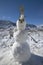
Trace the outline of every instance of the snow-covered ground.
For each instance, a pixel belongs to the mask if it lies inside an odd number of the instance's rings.
[[[33,40],[28,34],[28,40],[27,40],[30,46],[31,53],[31,57],[30,60],[22,64],[25,65],[43,65],[43,31],[38,31],[36,32],[32,32],[31,35],[37,42],[33,41]],[[14,42],[14,38],[12,37],[10,40],[9,35],[10,37],[9,32],[8,30],[3,30],[5,31],[0,31],[0,65],[18,65],[18,64],[14,62],[14,59],[11,52],[11,49]]]

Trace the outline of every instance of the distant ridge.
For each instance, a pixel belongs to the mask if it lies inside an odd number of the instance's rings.
[[[0,28],[6,28],[12,26],[16,26],[16,23],[13,22],[8,20],[0,20]],[[38,26],[31,24],[27,24],[26,27],[35,28]]]
[[[14,28],[16,25],[17,24],[13,22],[8,20],[0,20],[0,29],[7,29],[11,27],[12,28]],[[26,24],[26,29],[36,30],[43,31],[43,25],[37,26],[33,24]]]
[[[16,24],[8,20],[0,20],[0,29],[3,28],[4,29],[8,28],[12,26],[16,26]]]

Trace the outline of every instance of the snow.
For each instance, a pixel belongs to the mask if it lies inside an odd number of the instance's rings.
[[[22,64],[23,65],[43,65],[43,31],[38,31],[36,32],[32,32],[31,35],[36,41],[39,41],[36,43],[32,40],[34,39],[30,39],[32,38],[28,35],[28,40],[27,40],[30,46],[31,53],[31,57],[30,60]],[[9,34],[7,30],[6,31],[7,31],[5,35],[5,31],[2,32],[0,31],[1,36],[0,37],[0,65],[19,65],[19,63],[15,63],[14,58],[11,52],[12,46],[14,42],[15,41],[13,37],[11,39],[9,38]],[[3,32],[3,36],[2,34]]]
[[[6,22],[6,24],[4,23],[3,20],[1,24],[2,25],[0,30],[0,65],[43,65],[43,30],[41,30],[42,28],[41,29],[38,27],[35,26],[35,28],[34,28],[34,25],[32,25],[32,28],[29,28],[29,31],[28,28],[25,29],[26,26],[26,22],[24,21],[24,14],[21,14],[21,15],[20,17],[19,20],[18,19],[16,25],[15,29],[14,26],[12,24],[14,23],[9,23],[9,22]],[[15,31],[15,33],[14,33],[14,38],[12,34]],[[29,34],[27,35],[27,33]],[[17,62],[15,62],[16,60]],[[19,63],[20,61],[21,63]],[[8,25],[5,25],[8,24]],[[6,26],[8,26],[6,27]],[[32,56],[30,57],[30,56]],[[3,28],[3,29],[2,28]],[[27,30],[26,29],[27,29]],[[19,30],[19,31],[18,31]],[[17,33],[16,33],[17,32]],[[27,36],[28,36],[28,37]],[[25,61],[25,62],[24,62]]]

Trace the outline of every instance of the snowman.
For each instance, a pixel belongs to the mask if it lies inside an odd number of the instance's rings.
[[[19,20],[18,19],[16,23],[17,29],[17,30],[18,31],[14,32],[14,36],[13,34],[15,41],[12,47],[12,53],[15,61],[21,63],[25,62],[29,60],[31,56],[29,44],[27,41],[28,36],[28,32],[24,29],[26,28],[26,23],[24,19],[24,14],[21,14]]]

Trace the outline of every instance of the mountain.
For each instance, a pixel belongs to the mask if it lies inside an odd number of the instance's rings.
[[[39,25],[37,28],[39,29],[37,30],[43,31],[43,25]]]
[[[32,24],[27,24],[26,27],[27,29],[36,30],[37,28],[37,26]]]
[[[0,20],[0,29],[3,28],[4,29],[14,26],[16,26],[16,23],[11,22],[13,21],[5,20]],[[37,28],[37,26],[32,24],[27,24],[26,27],[29,28]]]
[[[0,20],[0,29],[4,29],[14,26],[16,26],[16,24],[10,21],[6,20]]]
[[[35,28],[37,28],[37,26],[32,24],[27,24],[26,27]]]
[[[8,20],[0,20],[0,29],[7,29],[10,28],[8,29],[13,28],[16,26],[16,23],[13,22]],[[38,30],[43,31],[43,25],[37,26],[33,24],[26,24],[26,29],[31,30],[29,29],[34,30]]]

